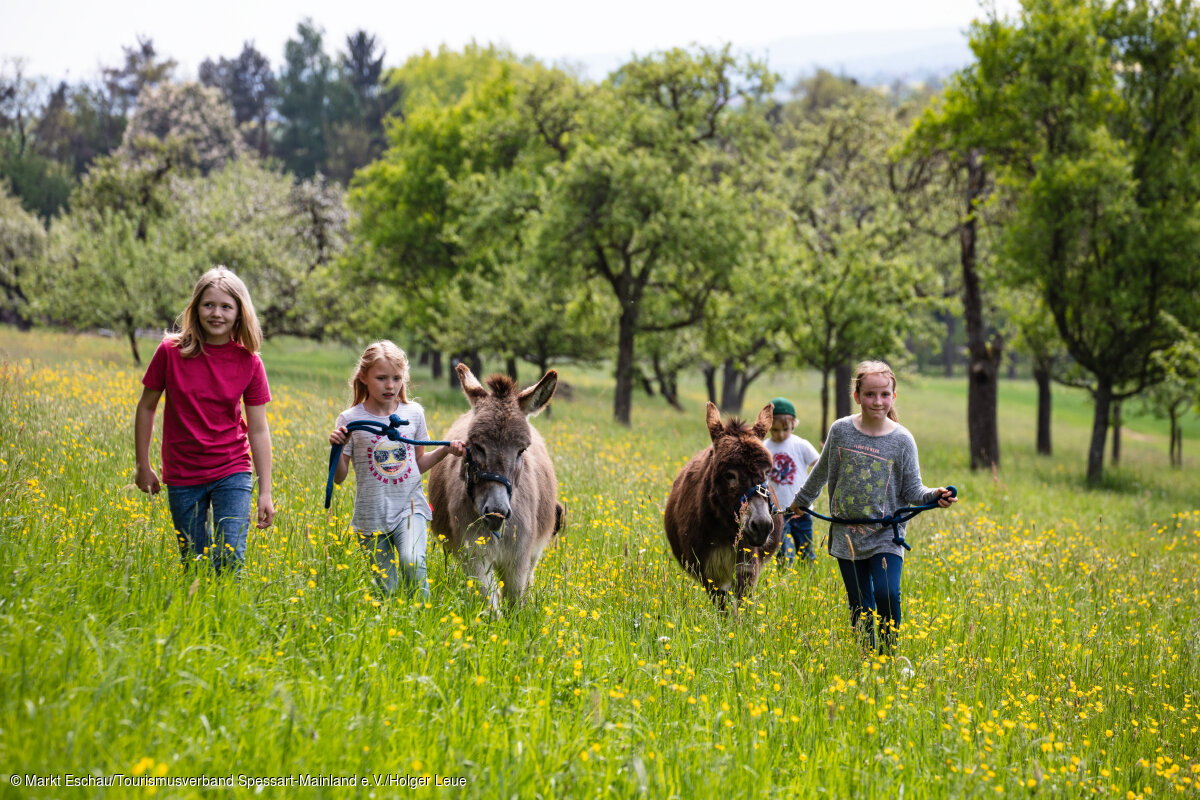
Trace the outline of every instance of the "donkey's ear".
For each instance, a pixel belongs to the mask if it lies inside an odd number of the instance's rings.
[[[752,430],[755,437],[759,439],[765,439],[770,431],[773,421],[773,406],[769,402],[759,413]]]
[[[538,383],[522,391],[518,396],[518,406],[526,416],[533,416],[540,412],[552,399],[557,385],[557,371],[549,370]]]
[[[466,363],[459,363],[455,368],[465,395],[473,408],[479,400],[487,397],[487,392],[474,375]]]
[[[725,430],[723,423],[721,422],[719,410],[715,404],[710,401],[707,403],[706,418],[707,426],[709,430],[711,439],[714,441],[724,434]]]

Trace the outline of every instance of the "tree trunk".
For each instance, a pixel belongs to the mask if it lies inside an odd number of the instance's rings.
[[[955,354],[954,336],[956,331],[956,326],[957,318],[952,312],[946,311],[944,317],[946,331],[943,346],[943,357],[944,373],[945,377],[950,378],[954,376]]]
[[[136,327],[132,315],[126,314],[125,319],[127,336],[131,349],[132,357],[135,365],[140,367],[141,363],[140,355],[136,335]]]
[[[442,355],[439,350],[432,350],[430,353],[430,362],[431,376],[433,380],[440,380],[443,374],[443,366]]]
[[[1088,453],[1087,482],[1092,485],[1098,484],[1103,477],[1103,460],[1105,440],[1109,424],[1110,407],[1112,400],[1112,386],[1102,378],[1093,393],[1094,405],[1094,414],[1091,438]]]
[[[739,388],[743,379],[744,371],[736,367],[733,360],[728,358],[723,362],[722,389],[720,407],[721,411],[728,414],[739,414],[741,410],[741,392]]]
[[[835,408],[836,418],[841,418],[851,414],[853,400],[850,385],[853,375],[853,366],[848,362],[837,365],[835,369],[834,388]]]
[[[1111,463],[1115,466],[1119,464],[1121,452],[1121,430],[1122,420],[1121,416],[1122,406],[1121,400],[1112,402],[1112,429],[1113,433],[1112,438]]]
[[[505,365],[506,372],[514,381],[518,381],[517,360],[515,356],[510,356],[506,358]]]
[[[684,410],[678,399],[677,380],[677,372],[673,371],[669,373],[663,370],[659,356],[655,354],[653,358],[653,366],[661,394],[668,404],[677,410]]]
[[[823,370],[821,377],[821,390],[820,394],[821,402],[821,423],[820,434],[822,443],[822,447],[830,425],[828,420],[829,410],[830,379],[828,370]]]
[[[1037,452],[1042,455],[1052,455],[1051,430],[1051,410],[1052,406],[1051,377],[1049,369],[1035,366],[1033,372],[1037,387],[1038,394],[1037,409]]]
[[[717,398],[715,377],[716,371],[715,366],[706,363],[702,368],[703,375],[709,402],[716,404]]]
[[[648,397],[654,397],[655,393],[653,384],[649,377],[645,374],[640,367],[635,370],[636,383],[640,384],[642,389]]]
[[[1175,409],[1171,408],[1168,412],[1169,418],[1169,463],[1172,468],[1181,468],[1182,464],[1181,452],[1177,452],[1177,442],[1179,446],[1178,450],[1181,451],[1181,439],[1177,439],[1179,429],[1177,415]]]
[[[1003,338],[997,333],[989,339],[983,316],[983,302],[977,266],[977,208],[984,196],[985,176],[981,151],[973,150],[966,158],[968,214],[960,230],[960,256],[963,281],[963,313],[967,334],[968,366],[968,427],[971,470],[998,467],[1000,462],[997,419],[998,377],[1002,354]]]
[[[637,311],[633,303],[624,303],[619,321],[616,369],[616,382],[614,398],[614,420],[625,426],[631,425],[631,412],[635,348],[634,335],[637,319]]]
[[[1175,467],[1181,469],[1183,463],[1182,448],[1183,440],[1182,429],[1178,424],[1178,420],[1175,420],[1175,429],[1174,433],[1175,439],[1175,450],[1176,460]]]

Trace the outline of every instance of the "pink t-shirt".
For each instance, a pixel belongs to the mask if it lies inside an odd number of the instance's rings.
[[[141,382],[147,389],[166,392],[162,434],[162,480],[168,485],[186,486],[209,483],[239,472],[249,472],[252,466],[246,423],[242,414],[242,401],[248,406],[265,405],[271,398],[265,370],[259,357],[235,342],[219,345],[205,345],[203,354],[185,359],[171,340],[163,339],[155,353]]]

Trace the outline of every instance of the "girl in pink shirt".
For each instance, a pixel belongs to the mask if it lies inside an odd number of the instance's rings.
[[[271,441],[264,405],[271,399],[265,371],[257,353],[263,336],[245,284],[231,271],[220,265],[204,274],[195,286],[192,298],[178,321],[180,332],[166,335],[151,360],[142,381],[144,387],[135,416],[136,485],[150,495],[160,492],[159,476],[150,464],[149,449],[158,402],[166,391],[162,439],[162,482],[166,484],[169,504],[185,569],[190,561],[207,557],[219,572],[228,566],[236,570],[243,563],[249,525],[252,488],[251,465],[259,476],[257,527],[267,528],[275,517],[271,496]]]

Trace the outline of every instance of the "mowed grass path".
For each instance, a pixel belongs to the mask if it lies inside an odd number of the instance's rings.
[[[15,797],[101,796],[109,790],[15,787],[14,775],[134,776],[168,781],[193,776],[357,782],[304,790],[306,796],[633,797],[741,797],[1200,796],[1200,485],[1195,454],[1171,472],[1161,422],[1132,420],[1121,465],[1097,492],[1082,488],[1088,417],[1083,398],[1060,392],[1054,458],[1034,456],[1031,385],[1006,382],[1001,407],[1004,462],[996,475],[967,472],[963,380],[905,379],[897,407],[920,445],[926,485],[957,484],[963,500],[949,511],[923,513],[909,526],[903,639],[896,660],[864,654],[849,632],[842,585],[828,556],[810,570],[767,570],[756,599],[736,614],[719,614],[672,560],[661,530],[661,510],[675,472],[706,441],[702,390],[688,385],[683,415],[639,396],[631,429],[612,424],[610,379],[601,372],[562,368],[573,393],[536,421],[555,459],[570,526],[544,556],[529,603],[497,619],[488,614],[460,569],[431,542],[432,597],[426,603],[377,597],[358,545],[347,532],[354,485],[339,488],[332,515],[322,509],[328,428],[347,400],[344,381],[356,352],[302,343],[268,343],[264,356],[274,395],[269,416],[274,443],[276,527],[252,534],[242,580],[216,580],[202,570],[181,575],[166,503],[132,489],[132,416],[141,380],[121,342],[0,329],[0,793]],[[745,416],[781,392],[798,401],[801,435],[818,440],[815,378],[800,374],[754,385]],[[414,388],[438,436],[467,403],[416,367]],[[161,797],[228,796],[230,790],[166,785],[134,789]]]

